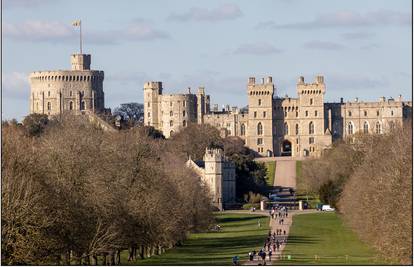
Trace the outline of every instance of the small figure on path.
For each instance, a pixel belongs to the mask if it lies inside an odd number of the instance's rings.
[[[232,258],[233,264],[234,265],[239,265],[239,258],[237,255]]]
[[[286,231],[284,229],[283,231],[283,235],[286,235]]]
[[[249,261],[253,261],[253,252],[250,251],[248,254],[249,258]]]
[[[269,256],[269,261],[271,261],[272,254],[272,250],[270,249],[268,254]]]

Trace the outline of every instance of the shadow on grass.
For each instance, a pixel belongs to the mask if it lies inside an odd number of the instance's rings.
[[[222,218],[218,217],[216,221],[219,223],[237,222],[243,221],[247,221],[261,219],[263,218],[263,215],[256,215],[258,216],[244,217],[245,218],[233,217],[235,218],[230,217]]]
[[[289,235],[288,240],[287,242],[291,244],[315,244],[319,243],[320,239],[312,237],[304,236],[293,235]]]

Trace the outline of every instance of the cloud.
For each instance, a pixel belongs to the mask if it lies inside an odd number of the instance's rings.
[[[187,12],[181,13],[174,13],[170,15],[167,19],[173,21],[185,22],[188,21],[207,21],[212,22],[226,20],[230,20],[238,18],[242,16],[243,14],[241,10],[238,5],[234,4],[224,4],[220,6],[212,9],[194,7],[190,8]]]
[[[367,39],[373,37],[375,34],[371,32],[348,32],[350,33],[346,33],[342,34],[342,37],[345,39],[351,40],[360,39]]]
[[[308,49],[327,50],[340,50],[346,47],[343,46],[343,45],[332,42],[322,41],[311,41],[304,44],[304,47]]]
[[[247,43],[249,44],[244,44],[238,47],[233,53],[236,54],[241,54],[260,55],[267,55],[271,54],[280,53],[283,51],[279,49],[268,43]]]
[[[3,9],[18,8],[29,8],[38,7],[42,5],[45,5],[51,3],[55,3],[59,1],[57,0],[12,0],[3,0],[2,3],[2,5]]]
[[[411,26],[412,17],[410,13],[383,9],[362,14],[356,11],[340,11],[333,13],[323,14],[318,16],[312,20],[304,22],[291,23],[285,24],[278,24],[273,21],[265,21],[256,25],[256,29],[292,29],[303,30],[327,28],[350,27],[361,27],[384,26]]]
[[[21,99],[27,99],[29,96],[30,88],[28,80],[28,74],[20,72],[13,72],[9,73],[2,73],[2,84],[3,96],[5,97]]]
[[[70,23],[65,23],[57,21],[25,21],[27,22],[13,24],[9,23],[3,23],[3,31],[4,37],[19,41],[39,42],[62,43],[66,43],[70,40],[78,39],[78,30],[73,27]],[[96,44],[113,44],[124,41],[148,41],[160,39],[166,39],[170,37],[167,33],[157,29],[147,21],[141,20],[135,20],[123,29],[110,30],[106,31],[95,31],[93,30],[83,31],[84,35],[83,37],[85,41]]]

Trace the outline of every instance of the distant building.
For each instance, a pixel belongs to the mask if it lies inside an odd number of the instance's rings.
[[[83,54],[73,54],[71,57],[72,70],[36,71],[31,73],[29,77],[31,90],[30,97],[30,113],[37,113],[51,115],[58,115],[65,111],[69,111],[75,114],[88,113],[99,113],[105,111],[104,102],[104,93],[103,89],[104,71],[90,70],[91,59],[91,55]]]
[[[200,87],[196,94],[191,93],[163,95],[162,82],[148,82],[144,84],[144,124],[160,130],[167,138],[188,125],[188,123],[209,124],[218,128],[222,136],[237,136],[243,139],[248,147],[263,156],[292,156],[296,157],[319,156],[324,149],[330,147],[333,141],[337,139],[344,139],[357,133],[374,133],[381,134],[398,124],[402,125],[405,119],[412,116],[412,101],[403,101],[401,96],[395,100],[391,98],[386,100],[383,96],[378,102],[364,102],[357,99],[353,102],[325,103],[324,98],[326,88],[323,76],[316,76],[314,83],[305,83],[304,78],[300,76],[297,83],[297,98],[285,97],[275,97],[275,86],[272,81],[272,77],[262,78],[261,83],[257,83],[254,77],[249,77],[247,86],[248,108],[240,110],[236,107],[227,107],[219,110],[218,105],[214,105],[214,109],[210,111],[210,96],[205,94],[204,88]]]
[[[235,203],[236,193],[236,184],[235,165],[224,156],[223,150],[219,149],[211,149],[207,148],[202,161],[194,161],[190,159],[187,162],[187,166],[193,169],[199,176],[202,182],[204,182],[210,190],[213,205],[222,210]]]

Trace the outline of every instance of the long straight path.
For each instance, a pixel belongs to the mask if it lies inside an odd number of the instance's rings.
[[[283,160],[277,160],[276,163],[275,173],[274,186],[278,186],[296,188],[296,160],[290,160],[285,159]]]

